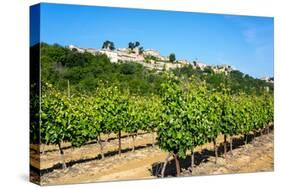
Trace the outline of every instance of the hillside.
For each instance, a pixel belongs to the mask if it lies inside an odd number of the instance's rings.
[[[41,78],[43,82],[51,83],[61,90],[66,92],[68,79],[70,83],[71,92],[83,92],[89,93],[94,92],[99,82],[104,82],[110,84],[119,84],[123,90],[128,90],[139,95],[147,95],[153,93],[158,94],[161,83],[165,82],[165,78],[162,76],[164,71],[171,71],[181,79],[188,81],[190,79],[198,80],[198,82],[205,81],[210,89],[220,90],[222,85],[226,83],[233,93],[241,92],[260,94],[265,90],[269,90],[269,92],[273,92],[273,84],[269,83],[264,80],[256,79],[237,70],[231,70],[226,76],[225,72],[216,72],[212,67],[208,66],[202,68],[189,64],[180,67],[162,71],[155,69],[150,69],[146,67],[141,63],[129,61],[116,63],[112,63],[107,55],[99,53],[94,55],[88,51],[82,52],[77,50],[73,50],[56,44],[52,45],[41,43]]]

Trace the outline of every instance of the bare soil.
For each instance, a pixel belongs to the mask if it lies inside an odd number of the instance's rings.
[[[210,157],[201,162],[198,166],[195,167],[192,173],[189,171],[184,171],[182,174],[186,176],[191,175],[207,175],[218,174],[241,173],[257,172],[270,171],[274,171],[274,157],[273,136],[273,132],[267,135],[263,135],[253,139],[249,144],[245,145],[241,145],[232,151],[232,155],[229,153],[226,158],[220,157],[218,159],[217,164],[214,163],[215,159],[213,156]]]
[[[96,143],[90,143],[79,148],[73,148],[67,143],[64,144],[65,150],[65,160],[67,164],[67,168],[62,170],[61,162],[61,158],[56,146],[49,146],[45,147],[45,152],[39,156],[35,145],[31,151],[31,163],[35,168],[32,167],[32,180],[39,180],[35,169],[41,169],[41,176],[40,183],[45,185],[80,183],[121,180],[138,179],[148,179],[160,177],[160,173],[165,159],[168,153],[161,150],[156,146],[152,148],[152,141],[151,134],[140,134],[135,141],[136,147],[134,152],[131,151],[132,145],[132,138],[126,136],[122,138],[122,153],[120,157],[117,152],[118,144],[118,140],[114,139],[114,135],[109,136],[112,138],[105,146],[105,159],[101,161],[99,145]],[[191,173],[190,166],[190,154],[185,160],[180,160],[181,172],[181,176],[206,175],[216,174],[237,173],[250,172],[273,171],[274,164],[273,155],[273,132],[265,135],[260,135],[254,138],[252,134],[249,138],[249,143],[244,145],[242,137],[233,137],[233,151],[231,156],[229,151],[225,160],[223,157],[223,144],[222,146],[223,137],[219,136],[217,140],[219,144],[219,157],[216,165],[214,162],[213,144],[207,144],[195,149],[195,167]],[[165,172],[165,177],[175,176],[176,171],[175,168],[174,160],[171,158],[167,165]],[[39,165],[39,160],[42,163]]]

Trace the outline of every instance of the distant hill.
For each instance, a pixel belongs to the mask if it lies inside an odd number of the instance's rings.
[[[122,89],[141,95],[158,94],[161,83],[166,82],[162,74],[166,71],[170,71],[186,82],[190,79],[206,82],[209,88],[212,89],[221,90],[222,84],[226,84],[231,89],[232,93],[240,92],[261,94],[266,90],[272,93],[273,91],[273,84],[264,80],[254,78],[237,70],[225,67],[217,67],[222,69],[225,71],[218,71],[214,70],[213,66],[208,66],[200,67],[194,62],[179,66],[172,69],[164,69],[161,71],[158,69],[147,68],[144,64],[144,62],[140,63],[136,61],[120,61],[116,63],[112,63],[106,54],[99,53],[95,54],[85,51],[80,51],[61,46],[57,44],[51,45],[42,42],[41,47],[41,81],[51,83],[61,90],[67,90],[67,81],[70,81],[71,92],[84,92],[89,93],[94,92],[100,81],[110,84],[119,84]]]

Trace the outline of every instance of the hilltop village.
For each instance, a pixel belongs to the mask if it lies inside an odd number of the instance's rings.
[[[255,78],[227,65],[208,65],[196,60],[183,60],[176,58],[176,54],[172,53],[161,54],[160,52],[155,50],[142,48],[137,42],[129,43],[128,48],[118,48],[117,50],[111,42],[105,42],[100,49],[82,48],[76,45],[64,46],[57,44],[53,44],[41,43],[41,59],[42,79],[45,82],[54,84],[59,88],[67,88],[67,79],[71,83],[72,91],[83,92],[85,91],[94,92],[101,82],[120,85],[125,90],[129,90],[133,93],[144,95],[152,93],[160,93],[161,84],[166,82],[166,78],[164,72],[169,72],[185,82],[191,78],[199,82],[204,81],[211,88],[217,89],[219,92],[222,88],[222,83],[228,82],[230,88],[235,92],[245,91],[247,93],[262,93],[266,86],[270,92],[273,92],[273,77],[266,77],[262,79]]]
[[[161,71],[165,70],[169,70],[177,68],[180,68],[184,66],[190,65],[194,68],[198,68],[202,70],[206,68],[211,68],[215,73],[230,72],[235,69],[229,65],[208,65],[198,61],[181,60],[177,60],[175,54],[171,53],[169,56],[165,56],[161,55],[159,51],[152,49],[144,49],[141,47],[139,42],[131,42],[128,44],[128,48],[115,48],[113,42],[109,41],[105,41],[101,49],[87,48],[82,48],[74,45],[70,45],[67,47],[71,50],[77,51],[81,53],[85,53],[86,52],[90,53],[94,55],[101,54],[105,54],[110,60],[113,63],[133,62],[142,64],[145,67],[151,70]]]

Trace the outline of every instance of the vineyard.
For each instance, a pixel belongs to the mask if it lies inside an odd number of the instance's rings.
[[[242,92],[235,93],[227,87],[227,83],[221,85],[222,90],[209,89],[206,83],[190,79],[184,82],[172,74],[165,74],[167,82],[161,84],[160,94],[142,95],[136,95],[127,90],[122,89],[118,84],[109,84],[101,82],[92,94],[71,94],[70,90],[63,92],[47,82],[41,85],[42,93],[40,101],[41,111],[36,115],[40,117],[40,125],[33,123],[31,127],[31,144],[38,144],[56,146],[60,154],[60,162],[62,170],[68,168],[65,156],[65,143],[69,143],[70,148],[79,148],[90,143],[96,143],[99,149],[98,154],[100,160],[106,160],[107,156],[105,149],[109,147],[111,139],[116,139],[118,146],[115,155],[122,159],[122,148],[130,142],[130,152],[135,152],[139,137],[145,136],[145,140],[152,144],[152,148],[157,147],[169,154],[163,162],[160,174],[164,177],[169,158],[173,157],[176,170],[176,176],[180,176],[182,167],[179,160],[187,158],[187,152],[191,155],[190,173],[192,174],[195,165],[196,149],[210,143],[213,147],[216,164],[219,156],[217,139],[221,137],[225,156],[228,150],[232,153],[233,149],[232,140],[238,136],[244,135],[243,141],[246,145],[250,135],[267,130],[273,125],[273,96],[265,91],[262,95],[246,94]],[[33,98],[32,105],[38,105],[38,98]],[[123,140],[125,135],[128,140]],[[39,169],[41,173],[45,170]],[[40,129],[40,135],[37,134]]]

